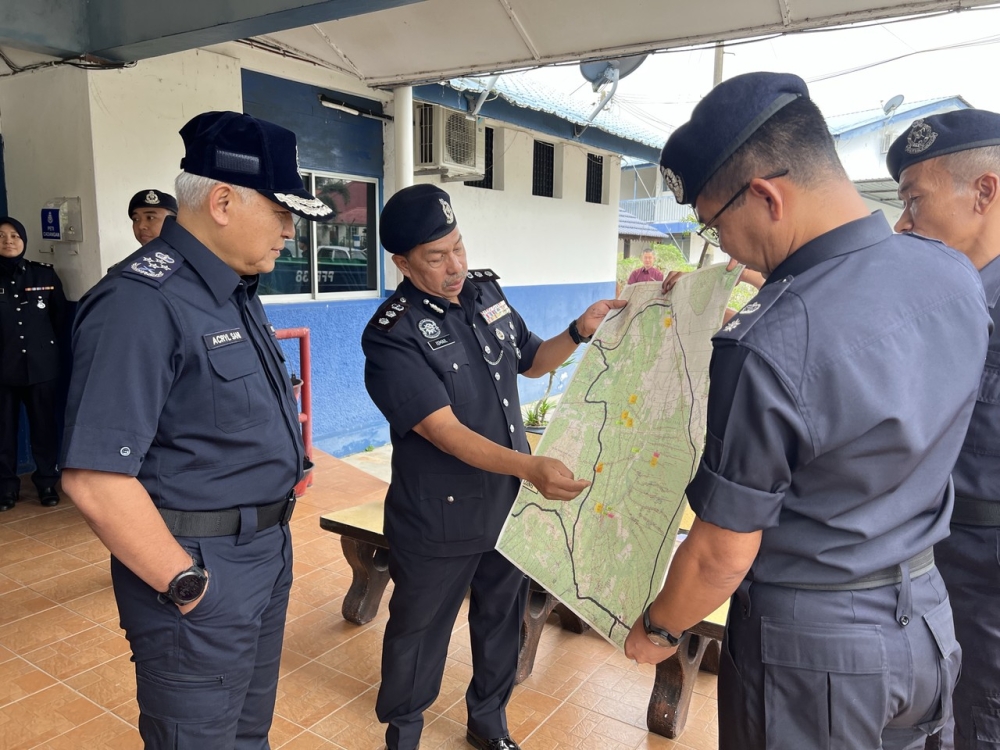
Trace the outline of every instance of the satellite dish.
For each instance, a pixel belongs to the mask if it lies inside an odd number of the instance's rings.
[[[890,115],[904,102],[904,96],[900,94],[901,95],[896,95],[889,99],[883,106],[883,110],[886,116]]]
[[[616,78],[620,80],[628,75],[640,66],[648,56],[648,54],[642,54],[633,56],[600,61],[584,62],[580,64],[581,75],[591,83],[595,92],[605,83],[611,82]]]

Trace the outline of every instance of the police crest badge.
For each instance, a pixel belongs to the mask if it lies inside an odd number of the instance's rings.
[[[907,137],[907,142],[905,148],[906,153],[914,155],[922,153],[928,149],[934,142],[938,135],[923,119],[918,119],[913,122]]]
[[[425,338],[432,339],[438,338],[441,334],[440,328],[434,320],[427,318],[425,318],[419,321],[418,326],[419,330]]]
[[[449,203],[449,202],[442,198],[438,198],[442,208],[442,210],[448,225],[453,224],[455,220],[453,209]]]
[[[149,205],[157,205],[160,203],[160,199],[154,190],[150,190],[145,197],[145,202]]]
[[[674,195],[678,203],[684,203],[684,187],[682,178],[672,170],[668,168],[662,168],[662,173],[665,185]]]

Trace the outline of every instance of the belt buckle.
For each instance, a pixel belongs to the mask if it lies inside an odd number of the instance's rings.
[[[293,494],[287,499],[285,507],[279,522],[281,526],[286,526],[290,521],[293,514],[297,499]]]

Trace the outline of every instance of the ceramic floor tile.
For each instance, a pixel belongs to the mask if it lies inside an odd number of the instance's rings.
[[[1,573],[19,582],[29,586],[35,583],[86,567],[92,567],[82,560],[63,551],[54,550],[47,554],[41,554],[30,559],[17,562],[0,568]]]
[[[139,750],[134,668],[121,630],[108,570],[108,552],[70,504],[51,511],[28,499],[0,518],[0,750],[38,748],[42,750]],[[385,732],[374,713],[390,583],[374,620],[362,627],[346,622],[340,610],[352,577],[337,536],[319,528],[320,514],[384,497],[385,485],[318,451],[316,482],[299,506],[292,524],[297,573],[289,608],[271,745],[278,750],[382,750]],[[525,750],[718,750],[717,677],[699,674],[685,732],[675,741],[645,732],[645,708],[655,669],[636,666],[595,633],[576,634],[563,630],[554,614],[543,629],[532,675],[515,690],[507,711],[511,732]],[[467,750],[465,692],[472,676],[466,601],[455,625],[439,697],[426,713],[422,750]]]
[[[60,604],[107,589],[111,587],[111,577],[109,571],[93,565],[85,564],[83,566],[68,572],[35,582],[27,584],[31,589]],[[79,559],[62,552],[58,553],[74,561]]]
[[[27,588],[20,588],[4,594],[0,594],[0,627],[28,616],[33,615],[56,606],[56,603],[39,593]]]
[[[79,692],[95,703],[106,709],[112,709],[135,699],[136,688],[134,664],[130,660],[130,654],[127,653],[65,680],[66,684]]]
[[[58,684],[19,701],[0,708],[0,735],[3,739],[3,750],[28,750],[59,736],[98,717],[102,712],[98,706],[64,685]]]
[[[143,744],[137,729],[112,714],[105,713],[40,746],[39,750],[142,750]]]
[[[0,663],[0,706],[7,705],[52,686],[56,683],[55,679],[23,659],[15,658]]]
[[[0,643],[16,653],[22,654],[84,631],[93,626],[92,622],[61,607],[54,607],[0,627]]]
[[[120,636],[103,627],[95,626],[90,629],[27,653],[23,656],[25,660],[61,680],[65,680],[73,676],[102,665],[116,658],[130,653],[127,642]]]

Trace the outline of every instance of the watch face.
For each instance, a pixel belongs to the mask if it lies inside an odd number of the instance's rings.
[[[672,647],[677,644],[655,632],[650,633],[647,633],[647,637],[652,644],[658,647]]]
[[[185,571],[176,579],[174,587],[174,597],[177,602],[181,604],[190,603],[199,597],[205,589],[205,578],[192,571]]]

